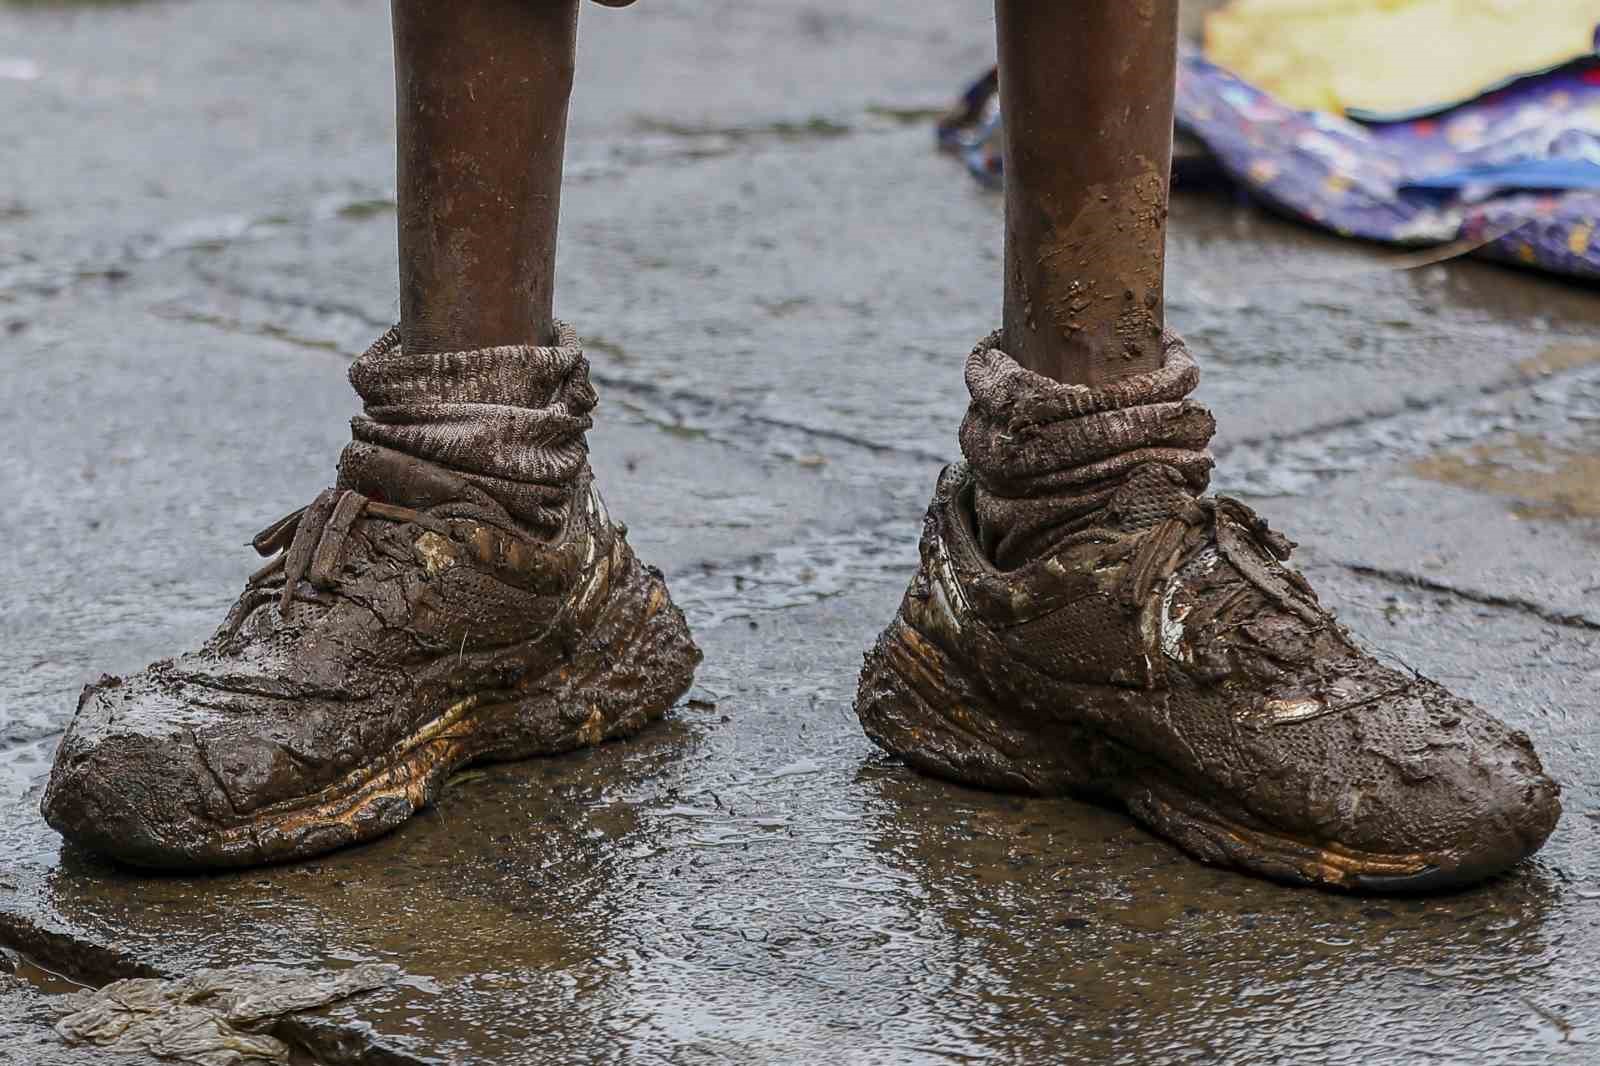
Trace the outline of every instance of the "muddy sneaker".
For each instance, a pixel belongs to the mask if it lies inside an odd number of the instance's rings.
[[[253,577],[221,628],[202,649],[125,679],[108,677],[87,688],[58,751],[42,807],[48,822],[69,839],[131,864],[168,868],[239,866],[311,856],[391,831],[436,795],[450,772],[468,763],[562,752],[635,732],[663,713],[689,685],[700,656],[658,572],[640,565],[590,483],[584,438],[594,400],[577,337],[563,326],[560,345],[409,357],[393,332],[357,361],[350,374],[367,407],[340,462],[337,486],[260,534],[255,547],[274,559]]]
[[[1382,664],[1358,649],[1287,560],[1293,546],[1237,501],[1200,497],[1209,479],[1211,415],[1187,398],[1199,376],[1182,343],[1169,336],[1165,369],[1096,389],[1064,386],[1029,372],[996,349],[998,335],[975,350],[966,371],[973,402],[961,434],[968,463],[945,470],[927,517],[918,572],[895,620],[866,658],[856,708],[871,739],[924,772],[979,786],[1037,793],[1069,792],[1123,805],[1140,821],[1201,859],[1282,880],[1370,890],[1416,890],[1464,884],[1504,870],[1542,846],[1559,817],[1558,787],[1546,777],[1527,737],[1426,679]]]

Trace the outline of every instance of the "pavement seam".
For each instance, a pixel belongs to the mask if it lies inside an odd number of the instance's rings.
[[[1566,628],[1600,632],[1600,621],[1579,612],[1562,611],[1525,598],[1490,593],[1426,577],[1403,570],[1380,567],[1343,560],[1330,560],[1333,564],[1359,576],[1380,580],[1392,584],[1441,593],[1482,605],[1517,611]]]
[[[591,367],[590,378],[601,387],[634,397],[660,402],[692,405],[720,417],[741,423],[788,431],[873,452],[931,462],[948,462],[949,455],[924,448],[890,443],[839,430],[813,426],[797,421],[758,414],[740,405],[733,405],[695,391],[672,388]],[[229,295],[254,301],[267,307],[278,306],[355,319],[378,331],[388,330],[394,322],[377,318],[357,306],[251,289],[198,271],[201,280]],[[204,312],[192,312],[173,302],[163,313],[166,317],[197,322],[215,327],[266,336],[299,346],[337,353],[348,361],[350,356],[335,346],[251,326],[242,320]],[[738,438],[717,438],[719,442],[739,447],[743,444]],[[681,423],[670,423],[675,428],[681,428]]]
[[[1596,375],[1596,365],[1584,364],[1543,374],[1516,371],[1473,388],[1449,390],[1433,396],[1407,399],[1402,405],[1365,415],[1318,424],[1291,433],[1220,439],[1212,446],[1218,460],[1253,450],[1267,452],[1277,448],[1312,443],[1343,433],[1369,429],[1483,401],[1515,396],[1521,390],[1590,379]],[[594,380],[608,389],[661,402],[688,404],[738,422],[799,433],[816,439],[836,442],[878,454],[899,456],[923,462],[949,462],[950,454],[913,445],[891,443],[856,434],[809,425],[800,421],[771,417],[694,391],[674,388],[612,372],[594,370]],[[281,306],[324,315],[352,318],[380,331],[391,327],[392,321],[377,319],[364,309],[348,304],[257,290],[202,271],[195,271],[201,280],[227,294],[259,302],[266,307]],[[740,446],[742,441],[730,438],[721,442]],[[329,348],[307,343],[307,347]]]
[[[1305,427],[1289,433],[1236,438],[1218,445],[1213,451],[1220,457],[1243,448],[1263,448],[1311,441],[1343,431],[1358,429],[1449,408],[1480,399],[1493,399],[1542,384],[1559,384],[1570,379],[1581,379],[1595,374],[1594,364],[1585,364],[1543,374],[1535,374],[1520,370],[1471,388],[1451,390],[1433,396],[1409,398],[1400,406]]]

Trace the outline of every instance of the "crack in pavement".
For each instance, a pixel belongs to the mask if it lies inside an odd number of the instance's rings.
[[[1374,566],[1335,559],[1330,563],[1357,575],[1405,587],[1416,588],[1447,595],[1486,606],[1516,611],[1562,627],[1600,632],[1600,620],[1579,612],[1565,612],[1526,598],[1496,594],[1422,576],[1408,571]]]
[[[1587,364],[1538,375],[1522,369],[1470,392],[1454,390],[1362,417],[1321,424],[1288,434],[1219,440],[1213,449],[1221,462],[1215,479],[1222,489],[1260,497],[1302,495],[1336,478],[1378,466],[1424,457],[1440,446],[1480,439],[1501,431],[1535,429],[1554,440],[1591,406],[1600,418],[1600,365]],[[816,450],[806,444],[782,439],[788,433],[809,442],[824,441],[872,453],[931,463],[949,462],[949,453],[760,413],[738,403],[596,367],[591,374],[596,383],[632,402],[631,409],[648,423],[673,432],[691,432],[739,449],[792,460]],[[393,323],[352,305],[261,290],[201,271],[199,277],[222,292],[272,308],[291,308],[352,322],[350,329],[333,328],[341,338],[385,330]],[[341,345],[303,340],[304,346],[336,351]],[[265,329],[237,319],[239,330],[259,333]],[[226,327],[225,316],[213,316],[213,324]],[[598,353],[609,349],[603,341],[591,346]]]
[[[1395,410],[1275,437],[1256,438],[1217,447],[1218,456],[1230,460],[1216,478],[1225,489],[1259,496],[1296,495],[1344,475],[1430,453],[1438,447],[1532,424],[1552,440],[1571,425],[1574,405],[1592,405],[1600,418],[1600,365],[1588,364],[1537,375],[1522,370],[1471,392],[1451,392]],[[690,390],[674,388],[621,373],[593,369],[593,381],[620,398],[622,406],[644,422],[674,433],[690,432],[733,449],[795,461],[815,453],[818,441],[921,462],[944,462],[950,457],[913,445],[898,444],[767,415]],[[1559,626],[1600,628],[1592,618],[1523,598],[1500,596],[1364,564],[1341,562],[1353,572],[1449,594],[1468,601],[1522,611]],[[364,334],[390,326],[358,306],[264,291],[202,274],[203,279],[225,293],[270,308],[287,307],[350,320]],[[340,344],[296,337],[282,327],[260,328],[229,316],[184,311],[176,313],[213,326],[265,334],[321,351],[344,351]],[[827,548],[826,538],[794,545],[795,557],[825,562],[815,573],[848,572],[865,558],[827,563],[815,554]],[[761,608],[713,596],[704,606],[708,616],[717,621]],[[700,569],[705,578],[732,572],[739,563],[707,562]],[[818,598],[815,588],[796,591],[797,602]],[[754,564],[757,569],[786,565],[777,558]],[[1516,401],[1491,411],[1483,405],[1510,399]],[[609,350],[606,342],[595,342],[596,352]],[[1290,454],[1269,450],[1289,446]],[[895,539],[887,527],[880,534]]]
[[[1545,372],[1527,369],[1519,365],[1504,376],[1469,389],[1446,391],[1432,396],[1407,398],[1400,406],[1303,427],[1288,433],[1241,437],[1219,446],[1214,450],[1221,457],[1236,449],[1290,444],[1399,418],[1412,417],[1465,402],[1500,396],[1544,383],[1583,376],[1584,372],[1595,370],[1591,363]]]
[[[151,308],[152,313],[159,317],[181,322],[210,326],[220,331],[258,336],[309,349],[343,354],[343,348],[336,342],[301,336],[286,328],[269,323],[252,324],[218,314],[198,311],[171,304],[158,304]]]
[[[1571,434],[1578,424],[1600,420],[1600,364],[1591,363],[1537,376],[1522,372],[1477,390],[1444,394],[1431,400],[1418,400],[1404,408],[1312,427],[1290,434],[1222,442],[1213,449],[1222,461],[1215,481],[1230,491],[1261,497],[1302,495],[1320,490],[1337,477],[1426,457],[1441,447],[1465,445],[1508,432],[1531,434],[1552,442]]]
[[[638,409],[647,421],[666,429],[695,431],[716,442],[749,450],[750,437],[731,431],[731,424],[798,434],[810,440],[828,441],[875,453],[932,462],[948,462],[948,455],[910,445],[892,444],[855,434],[809,425],[798,421],[759,414],[688,390],[674,389],[620,375],[596,371],[591,368],[591,379],[607,389],[624,393],[636,400],[647,400],[659,410],[654,416],[647,409]],[[791,453],[768,447],[767,453],[793,459]],[[672,410],[672,416],[658,414],[661,409]],[[701,421],[695,421],[692,414],[699,414]]]
[[[826,441],[877,454],[898,456],[923,462],[947,462],[949,455],[913,445],[890,443],[857,434],[810,425],[796,420],[760,414],[745,407],[699,393],[596,368],[591,363],[590,378],[597,384],[636,402],[631,409],[650,424],[676,432],[689,431],[734,448],[790,459],[809,453],[806,448],[781,447],[774,439],[788,432],[812,441]],[[230,296],[253,301],[268,308],[283,307],[352,320],[363,335],[387,330],[394,324],[357,306],[256,289],[199,270],[195,273],[203,282]],[[333,352],[350,359],[350,351],[342,342],[305,337],[283,327],[253,323],[237,317],[193,310],[174,300],[156,311],[170,318],[192,321],[227,331],[266,336],[313,350]],[[594,353],[615,349],[604,341],[587,345]],[[752,427],[772,432],[754,437],[743,430]]]

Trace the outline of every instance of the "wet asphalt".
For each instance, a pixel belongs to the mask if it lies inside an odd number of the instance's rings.
[[[36,816],[40,778],[81,685],[204,640],[255,564],[248,536],[326,486],[355,405],[344,368],[396,314],[390,60],[384,4],[347,0],[153,0],[120,4],[0,3],[0,639],[0,941],[77,982],[261,962],[310,970],[391,961],[405,974],[392,988],[282,1025],[323,1062],[1580,1064],[1600,1059],[1600,560],[1600,292],[1471,261],[1396,271],[1389,253],[1305,232],[1213,190],[1182,191],[1173,202],[1168,317],[1196,349],[1219,423],[1217,487],[1243,496],[1294,538],[1323,598],[1370,644],[1478,699],[1530,734],[1566,793],[1564,821],[1541,856],[1493,884],[1445,898],[1361,898],[1280,887],[1198,865],[1112,811],[976,792],[922,779],[870,748],[849,708],[861,652],[891,615],[912,569],[921,513],[965,405],[960,359],[998,320],[1001,202],[931,150],[930,114],[992,57],[987,1],[649,0],[626,12],[586,11],[569,152],[557,308],[586,335],[603,406],[592,443],[604,493],[643,557],[663,567],[708,656],[695,688],[669,721],[636,740],[561,759],[471,770],[397,835],[316,862],[203,879],[136,876],[64,847]],[[0,975],[0,1063],[119,1062],[61,1047],[47,1026],[61,983],[24,964],[22,978]]]

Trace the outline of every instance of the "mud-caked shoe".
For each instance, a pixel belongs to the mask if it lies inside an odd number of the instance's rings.
[[[998,334],[975,350],[966,369],[972,404],[961,434],[967,462],[944,471],[924,526],[920,567],[894,621],[867,656],[856,703],[870,738],[919,769],[962,783],[1036,793],[1072,793],[1121,805],[1146,825],[1201,859],[1286,881],[1373,890],[1421,890],[1464,884],[1503,871],[1540,847],[1560,817],[1559,789],[1544,773],[1528,738],[1426,678],[1382,664],[1358,648],[1287,561],[1292,546],[1240,502],[1201,496],[1209,480],[1212,417],[1188,397],[1199,375],[1182,343],[1168,336],[1164,369],[1095,389],[1062,385],[1025,370],[998,349]]]
[[[577,337],[563,326],[559,346],[411,356],[392,333],[357,361],[350,374],[367,407],[340,462],[337,485],[257,537],[256,548],[273,559],[254,576],[218,631],[201,649],[128,678],[107,677],[87,688],[59,749],[43,802],[44,817],[68,839],[128,863],[159,868],[230,867],[307,857],[391,831],[436,796],[450,773],[467,763],[563,752],[636,732],[666,711],[689,686],[700,655],[658,572],[640,565],[591,483],[584,436],[595,399]]]

